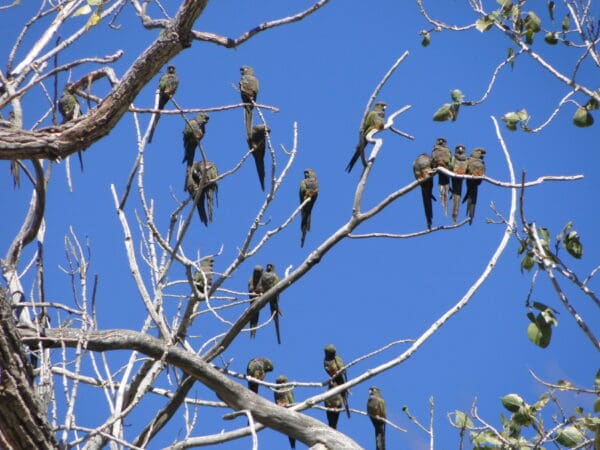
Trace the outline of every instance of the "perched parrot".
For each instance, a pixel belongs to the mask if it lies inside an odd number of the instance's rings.
[[[280,406],[287,407],[291,406],[294,402],[293,387],[285,387],[274,391],[274,400],[276,404]],[[288,382],[288,378],[284,375],[279,375],[276,380],[276,384],[284,384]],[[295,443],[295,439],[291,437],[288,437],[291,449],[296,449]]]
[[[196,115],[196,117],[188,121],[185,126],[183,132],[184,156],[182,162],[186,162],[186,166],[191,167],[194,161],[196,147],[198,146],[205,133],[205,127],[210,118],[206,113],[201,112]]]
[[[311,199],[302,207],[301,214],[301,247],[303,247],[305,239],[306,233],[310,231],[312,210],[318,196],[319,187],[316,173],[311,169],[304,169],[304,178],[300,184],[299,195],[301,205],[307,198]]]
[[[432,168],[441,167],[452,170],[451,164],[452,156],[450,149],[447,146],[447,142],[445,138],[441,137],[437,139],[432,152]],[[449,189],[449,176],[440,172],[438,175],[440,198],[445,216],[447,216],[447,205]]]
[[[271,372],[273,369],[273,363],[269,359],[262,357],[258,357],[253,359],[248,363],[246,371],[247,375],[262,381],[265,377],[267,372]],[[248,388],[254,392],[258,394],[259,385],[256,383],[248,380]]]
[[[248,288],[249,296],[252,301],[251,304],[253,304],[256,298],[261,295],[259,283],[263,274],[263,267],[259,265],[256,265],[253,270],[252,276],[249,279],[248,284]],[[250,318],[250,337],[253,338],[256,336],[256,328],[258,324],[259,318],[259,310]]]
[[[259,90],[259,83],[257,79],[254,75],[254,71],[252,67],[248,66],[243,66],[240,68],[241,78],[239,82],[239,86],[242,102],[246,104],[244,107],[245,109],[245,122],[247,137],[247,139],[251,139],[252,131],[252,125],[253,119],[252,119],[254,104],[252,104],[256,101]]]
[[[381,101],[375,104],[372,110],[367,115],[361,127],[359,135],[359,141],[356,147],[356,150],[346,168],[346,172],[350,173],[354,165],[360,157],[363,162],[363,165],[366,165],[366,160],[364,150],[367,144],[366,137],[371,130],[375,129],[382,130],[385,124],[385,117],[386,103]]]
[[[381,395],[380,389],[376,387],[371,387],[369,390],[369,397],[367,403],[367,412],[375,428],[376,446],[376,450],[385,450],[385,421],[381,420],[380,418],[386,419],[386,411],[385,402]]]
[[[433,179],[431,176],[431,159],[428,154],[424,153],[417,157],[413,164],[413,172],[416,180],[427,179],[420,184],[423,204],[428,229],[431,229],[433,215],[432,202],[436,200],[432,193],[433,189]]]
[[[484,148],[475,148],[468,159],[467,169],[466,173],[469,175],[478,176],[485,176],[486,167],[483,160],[486,152]],[[462,203],[467,202],[467,214],[471,220],[469,222],[471,225],[475,214],[475,208],[477,200],[478,187],[481,183],[481,180],[475,179],[467,179],[466,182],[467,191]]]
[[[71,120],[80,116],[81,112],[81,107],[75,95],[71,92],[69,84],[64,89],[62,94],[58,102],[58,109],[62,117],[62,122],[63,124]],[[83,164],[82,155],[81,151],[78,151],[78,157],[80,165],[80,168],[83,172]]]
[[[279,278],[275,271],[275,267],[272,263],[268,263],[260,279],[258,289],[261,294],[265,293],[279,282]],[[270,302],[270,311],[274,321],[278,345],[281,344],[279,320],[281,313],[278,304],[278,294]]]
[[[175,93],[178,87],[179,82],[175,67],[171,65],[167,67],[167,72],[160,77],[159,82],[159,92],[158,109],[162,110],[166,104],[172,97]],[[147,142],[151,143],[155,129],[160,117],[160,113],[153,116],[153,119]]]
[[[218,184],[215,180],[218,176],[218,171],[215,165],[210,161],[199,161],[194,163],[188,172],[186,183],[186,189],[192,197],[197,206],[201,222],[207,226],[210,221],[212,224],[215,202],[218,206]]]
[[[452,163],[453,171],[457,174],[463,175],[466,174],[468,164],[465,146],[461,144],[456,146]],[[462,186],[463,178],[452,177],[452,218],[455,223],[457,221],[462,193]]]
[[[195,273],[193,278],[195,283],[196,287],[202,296],[201,298],[204,299],[205,293],[205,287],[207,292],[208,290],[209,292],[212,282],[214,263],[214,258],[212,257],[203,258],[200,264],[200,269]]]
[[[324,370],[332,377],[331,380],[333,384],[338,385],[344,384],[347,380],[346,369],[340,372],[340,368],[344,367],[344,363],[341,357],[337,355],[335,346],[332,344],[328,344],[324,349],[325,354],[324,361]],[[348,391],[344,390],[341,394],[344,406],[348,417],[350,417],[350,413],[348,401]]]
[[[250,137],[247,141],[250,149],[251,149],[262,190],[264,191],[265,168],[264,164],[264,160],[266,149],[266,134],[270,133],[271,129],[262,124],[253,126]]]
[[[329,426],[337,430],[337,425],[340,413],[342,409],[343,402],[343,398],[341,394],[337,394],[325,400],[325,406],[330,409],[326,411]],[[333,389],[336,385],[330,380],[328,389]]]

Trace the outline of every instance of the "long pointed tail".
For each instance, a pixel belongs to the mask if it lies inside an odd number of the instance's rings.
[[[151,143],[152,141],[155,130],[160,117],[160,114],[154,114],[152,117],[152,122],[150,130],[148,136],[147,143]]]
[[[459,211],[462,193],[462,179],[458,178],[452,178],[452,216],[453,222],[457,222]]]
[[[250,139],[252,134],[253,111],[253,106],[251,105],[247,105],[243,108],[245,108],[245,113],[244,117],[246,129],[247,137],[247,139]]]
[[[431,229],[432,223],[433,214],[432,203],[432,188],[433,182],[429,183],[425,182],[425,183],[421,184],[421,189],[423,205],[427,224],[428,229]]]
[[[385,422],[378,421],[375,425],[376,443],[376,450],[385,450]]]
[[[337,425],[339,418],[340,412],[338,411],[327,411],[327,414],[328,424],[331,428],[336,429],[337,429]]]
[[[348,391],[346,390],[341,393],[344,406],[347,416],[349,419],[351,416],[349,407],[348,396]]]
[[[280,345],[281,343],[280,329],[279,318],[280,314],[278,306],[276,299],[275,301],[271,301],[270,306],[271,310],[271,314],[273,317],[278,344]]]

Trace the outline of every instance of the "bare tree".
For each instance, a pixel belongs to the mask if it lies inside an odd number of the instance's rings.
[[[234,49],[266,31],[302,20],[320,11],[330,0],[318,0],[302,11],[259,24],[233,38],[195,29],[209,2],[185,0],[176,8],[149,1],[43,1],[14,43],[4,72],[0,71],[0,112],[11,110],[11,119],[0,122],[0,159],[9,160],[15,183],[32,190],[27,213],[1,261],[5,286],[0,293],[0,393],[0,444],[6,448],[148,448],[165,429],[174,449],[213,445],[249,436],[258,449],[257,432],[267,426],[315,449],[362,448],[351,437],[304,413],[333,397],[403,364],[468,304],[493,271],[512,238],[520,240],[525,257],[523,267],[530,270],[534,264],[553,281],[558,297],[590,342],[598,349],[595,332],[575,310],[554,277],[557,271],[600,307],[596,294],[587,286],[595,271],[582,283],[534,224],[525,219],[525,190],[552,181],[581,180],[581,175],[541,176],[534,180],[518,179],[498,119],[491,117],[490,127],[504,158],[507,180],[456,173],[446,167],[433,168],[427,176],[389,191],[370,206],[365,206],[365,191],[374,181],[373,169],[381,152],[397,140],[413,140],[410,130],[402,130],[399,121],[412,105],[393,105],[382,130],[372,129],[364,137],[369,144],[347,219],[295,267],[278,267],[279,277],[270,289],[240,289],[233,276],[248,277],[240,268],[294,222],[310,198],[290,207],[277,201],[299,151],[300,130],[295,122],[289,131],[290,148],[274,143],[268,131],[264,137],[269,171],[266,190],[243,237],[232,259],[197,244],[193,231],[197,206],[206,200],[206,189],[234,180],[255,149],[251,146],[235,163],[214,173],[202,172],[212,153],[198,141],[200,163],[181,171],[187,191],[183,198],[173,192],[170,214],[159,214],[147,179],[148,137],[153,120],[145,129],[141,119],[156,114],[179,115],[192,130],[191,113],[218,113],[250,105],[240,103],[201,108],[186,107],[174,94],[165,108],[149,108],[135,105],[139,94],[176,55],[186,56],[194,41]],[[404,234],[391,231],[360,233],[355,230],[439,173],[468,180],[478,179],[510,198],[507,213],[495,212],[504,230],[482,271],[454,304],[430,320],[427,329],[414,337],[378,343],[378,347],[344,365],[344,371],[400,345],[403,350],[337,384],[328,379],[277,384],[234,370],[223,357],[260,311],[264,318],[254,329],[270,328],[278,318],[278,310],[268,316],[265,307],[310,272],[340,242],[350,239],[408,239],[467,226],[469,220]],[[46,198],[48,186],[57,182],[55,166],[75,153],[92,151],[125,117],[133,120],[137,154],[122,188],[111,183],[110,191],[121,230],[122,244],[144,325],[136,329],[103,329],[97,319],[99,279],[89,271],[91,247],[73,228],[65,239],[66,265],[61,268],[72,285],[72,300],[46,298],[44,262]],[[479,17],[475,23],[459,28],[431,18],[420,0],[417,6],[435,29],[423,32],[428,43],[432,31],[498,28],[518,47],[493,73],[488,89],[480,101],[465,101],[460,90],[434,116],[435,120],[456,120],[460,106],[474,106],[486,100],[501,69],[526,53],[570,89],[546,122],[533,130],[527,127],[528,115],[522,112],[506,113],[502,119],[511,130],[519,123],[527,131],[541,131],[576,94],[587,96],[587,104],[577,103],[579,125],[587,125],[600,100],[598,92],[574,79],[561,73],[530,47],[530,24],[506,25],[517,16],[532,22],[532,16],[522,12],[524,1],[509,11],[506,1],[498,14],[487,13],[477,1],[470,4]],[[145,30],[161,30],[148,47],[140,50],[120,77],[114,66],[125,58],[123,50],[104,57],[85,57],[58,64],[93,27],[117,27],[121,16],[134,13]],[[575,26],[548,38],[565,39],[567,34],[578,34],[580,41],[575,47],[598,66],[597,36],[589,6],[575,2],[565,2]],[[312,393],[286,409],[244,388],[247,380],[274,391],[304,387]],[[56,113],[59,103],[58,75],[85,73],[64,88],[86,110],[58,125]],[[200,405],[229,420],[243,414],[248,422],[230,431],[204,431],[197,428]],[[539,346],[548,345],[553,316],[551,308],[532,303],[543,319],[534,318],[530,339]],[[375,85],[364,110],[360,129],[377,97],[410,55],[404,51]],[[105,415],[92,426],[83,426],[78,419],[90,394],[104,401]],[[486,435],[487,443],[509,448],[514,443],[478,416],[475,406],[471,414],[482,425],[472,436]],[[268,112],[279,111],[280,106],[251,100],[260,124],[269,130]],[[552,429],[539,432],[538,446],[556,438],[557,433],[569,434],[571,423],[565,419]],[[24,128],[25,105],[31,96],[37,100],[39,115],[29,130]],[[570,254],[577,256],[579,240],[568,226],[559,240]],[[430,424],[426,428],[406,409],[409,419],[430,436],[430,449],[434,449],[434,402],[432,397]],[[449,420],[462,433],[475,427],[465,413]],[[191,391],[198,384],[218,397],[219,401],[197,399]],[[45,24],[48,17],[53,19],[31,44],[28,38],[34,25]],[[88,17],[85,25],[73,30],[67,21],[78,16]],[[22,285],[27,272],[36,272],[29,286]],[[126,351],[125,360],[111,357],[115,350]],[[184,428],[168,427],[182,415]],[[386,422],[396,431],[406,432],[390,418]],[[138,420],[136,413],[144,408],[149,419]],[[158,395],[168,399],[158,405],[150,400]],[[589,444],[592,439],[583,435],[576,445]],[[364,408],[351,408],[355,414],[367,415]],[[209,321],[214,327],[200,328],[200,321]],[[257,355],[239,355],[241,361]]]

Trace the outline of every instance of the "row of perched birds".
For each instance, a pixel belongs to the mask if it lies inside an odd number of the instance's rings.
[[[430,230],[433,216],[432,200],[436,200],[433,194],[433,169],[440,167],[451,171],[459,175],[468,175],[484,177],[486,168],[483,160],[486,152],[483,148],[475,148],[469,157],[467,157],[465,146],[461,144],[457,145],[453,156],[447,145],[446,139],[441,137],[436,140],[431,156],[425,153],[419,155],[413,165],[414,176],[418,180],[425,180],[420,183],[427,225]],[[451,177],[442,172],[438,172],[438,179],[440,198],[445,216],[448,212],[448,195],[452,193],[452,221],[457,222],[462,192],[462,177]],[[481,183],[481,179],[470,178],[466,180],[466,193],[461,203],[467,202],[467,215],[471,224],[474,217],[478,191],[478,187]],[[450,180],[453,184],[450,189]]]
[[[413,165],[413,172],[416,179],[421,181],[422,196],[428,230],[431,229],[433,216],[432,201],[436,200],[433,194],[433,179],[434,169],[441,167],[460,175],[471,175],[481,177],[485,175],[485,164],[483,160],[486,152],[483,148],[475,148],[468,158],[463,144],[456,145],[454,156],[450,151],[445,138],[441,137],[436,140],[431,155],[424,153],[418,156]],[[355,164],[360,159],[365,167],[367,163],[365,153],[367,142],[366,136],[373,130],[382,130],[385,125],[385,118],[386,102],[378,101],[367,115],[362,123],[359,135],[359,141],[352,156],[346,168],[346,172],[351,172]],[[438,179],[441,203],[446,217],[448,213],[448,199],[450,192],[452,196],[452,220],[457,222],[462,192],[462,178],[456,177],[449,177],[446,173],[438,172]],[[478,190],[481,179],[466,179],[467,192],[461,203],[467,202],[467,214],[471,225],[474,217]],[[450,180],[453,184],[450,189]]]
[[[366,409],[375,429],[376,450],[385,450],[385,432],[386,406],[379,387],[370,387]],[[343,360],[337,353],[334,345],[330,344],[324,347],[325,356],[323,362],[324,369],[330,377],[328,384],[330,390],[347,382],[347,376]],[[329,426],[336,429],[341,410],[345,410],[349,419],[351,415],[348,400],[348,389],[343,391],[325,400],[326,413]],[[247,376],[263,381],[267,373],[273,371],[274,365],[270,359],[263,357],[258,357],[249,361],[246,370]],[[294,403],[293,387],[282,387],[274,390],[274,402],[280,406],[289,407]],[[259,384],[248,379],[248,388],[258,394]],[[289,381],[286,375],[279,375],[276,379],[276,384],[285,384]],[[295,440],[289,436],[290,447],[295,449]]]
[[[213,221],[214,208],[218,205],[218,169],[214,162],[204,159],[204,152],[201,160],[194,162],[196,150],[205,134],[207,124],[210,118],[205,112],[199,112],[193,119],[187,120],[183,132],[184,155],[182,162],[186,162],[185,183],[184,188],[195,202],[201,222],[206,226]],[[271,129],[263,124],[253,125],[253,111],[259,90],[259,83],[251,66],[242,66],[240,70],[241,76],[239,87],[241,98],[244,105],[244,118],[247,144],[252,153],[261,188],[265,191],[265,165],[266,141]],[[319,186],[316,174],[312,169],[305,169],[299,190],[300,204],[304,204],[301,210],[301,246],[304,245],[306,234],[310,230],[312,210],[318,196]],[[179,85],[179,80],[174,66],[169,65],[165,74],[160,77],[158,85],[158,110],[162,110],[175,94]],[[63,123],[79,116],[81,109],[78,101],[73,92],[75,86],[67,84],[58,102],[58,108],[63,118]],[[147,142],[151,144],[160,116],[160,112],[152,116]]]

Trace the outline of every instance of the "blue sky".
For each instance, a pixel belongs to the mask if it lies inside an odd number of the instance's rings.
[[[298,203],[298,184],[307,166],[319,175],[320,192],[304,249],[299,248],[299,219],[275,237],[222,286],[242,292],[254,265],[274,262],[281,276],[287,266],[297,267],[314,248],[349,219],[359,169],[348,175],[343,171],[356,145],[358,126],[367,100],[384,73],[405,50],[411,53],[380,93],[390,112],[409,104],[412,108],[396,120],[396,127],[417,137],[413,142],[387,131],[378,135],[385,140],[365,192],[364,211],[391,192],[413,181],[411,165],[417,154],[430,151],[437,136],[445,136],[451,146],[485,147],[488,176],[508,181],[508,172],[490,117],[526,107],[534,127],[543,122],[568,90],[525,55],[516,61],[514,69],[503,70],[488,101],[476,107],[462,107],[456,123],[433,123],[432,113],[450,99],[449,90],[459,87],[467,100],[480,99],[495,67],[505,57],[509,41],[497,32],[433,33],[430,47],[422,48],[419,31],[430,28],[413,3],[386,1],[377,3],[337,0],[302,22],[264,32],[233,51],[199,41],[173,59],[181,81],[176,98],[182,107],[211,107],[238,103],[239,66],[252,65],[261,84],[258,102],[279,107],[280,113],[265,112],[281,171],[286,157],[280,147],[292,148],[293,122],[299,123],[299,144],[295,162],[267,216],[271,221],[264,231],[282,222]],[[507,216],[510,191],[483,183],[473,225],[410,239],[345,240],[325,256],[318,266],[281,295],[283,345],[277,346],[272,326],[261,329],[253,342],[243,333],[222,356],[239,373],[253,356],[269,356],[276,366],[271,381],[282,372],[295,381],[324,381],[323,346],[333,342],[347,362],[397,339],[417,338],[465,293],[484,268],[503,234],[503,226],[485,223],[492,215],[491,202]],[[513,239],[493,273],[470,303],[405,363],[351,390],[350,407],[364,410],[370,385],[379,385],[387,402],[388,418],[409,431],[403,434],[388,428],[388,448],[428,449],[428,437],[408,421],[400,409],[405,405],[423,422],[428,421],[428,397],[434,396],[436,448],[457,448],[458,432],[448,425],[446,412],[468,409],[476,396],[481,416],[499,426],[500,397],[514,391],[533,403],[543,389],[528,374],[529,369],[550,382],[565,379],[590,388],[598,364],[597,353],[562,306],[545,277],[541,275],[533,298],[559,310],[559,324],[550,347],[542,351],[527,340],[525,302],[531,275],[520,273],[517,245]],[[144,308],[129,275],[120,228],[109,187],[113,182],[121,194],[138,150],[132,117],[125,117],[109,136],[84,152],[85,171],[73,170],[75,192],[67,192],[63,164],[55,165],[48,193],[46,245],[47,297],[71,304],[70,281],[58,268],[65,265],[64,238],[71,224],[80,239],[90,239],[91,273],[100,275],[97,308],[99,328],[141,327]],[[550,125],[536,135],[502,130],[516,170],[526,169],[528,180],[543,175],[585,175],[583,181],[545,184],[526,191],[527,218],[549,228],[554,236],[571,219],[584,244],[584,260],[565,258],[582,277],[597,265],[599,253],[597,197],[600,186],[597,151],[598,125],[582,130],[571,125],[574,105],[567,105]],[[214,267],[223,271],[234,257],[263,199],[251,159],[234,175],[221,182],[215,220],[207,229],[194,217],[185,245],[188,255],[222,252]],[[184,125],[179,116],[163,116],[145,156],[146,191],[155,202],[157,224],[164,230],[176,205],[172,195],[184,200],[181,132]],[[195,29],[234,37],[264,21],[299,11],[311,2],[239,1],[210,2]],[[126,54],[114,67],[118,77],[158,33],[144,30],[128,5],[115,32],[100,24],[61,57],[63,62],[88,54],[103,56],[123,48]],[[222,172],[233,167],[246,150],[241,109],[212,113],[202,146]],[[356,231],[407,233],[425,228],[420,193],[414,189]],[[0,185],[0,204],[10,213],[0,225],[1,254],[5,254],[29,202],[28,185],[13,191],[6,161]],[[366,448],[374,448],[372,425],[366,417],[355,415],[349,420],[342,416],[338,427]],[[465,25],[476,20],[465,2],[453,1],[430,6],[433,17]],[[580,53],[562,46],[548,47],[538,35],[534,47],[567,75]],[[35,11],[23,5],[1,13],[11,35],[1,41],[0,53],[4,61],[23,21]],[[222,411],[200,409],[195,436],[243,426],[243,420],[221,422]],[[590,301],[568,287],[571,302],[597,334],[599,318]],[[197,346],[226,328],[207,314],[192,329]],[[30,127],[48,106],[38,90],[25,97],[25,125]],[[399,346],[351,368],[352,377],[400,354],[407,347]],[[130,438],[163,400],[155,398],[127,421]],[[268,429],[259,434],[260,448],[286,448],[288,439]],[[183,427],[180,416],[148,448],[167,446]],[[80,425],[92,426],[101,418],[98,407],[81,404]],[[136,107],[152,107],[158,76],[136,98]],[[578,75],[578,81],[593,87],[598,76],[588,64]],[[134,191],[126,209],[133,229],[139,201]],[[250,438],[223,445],[224,449],[250,449]],[[451,223],[434,203],[434,226]],[[321,390],[299,387],[295,397],[302,400]],[[216,399],[200,385],[192,393],[203,399]],[[235,321],[243,309],[231,308],[223,316]],[[545,11],[539,11],[545,26],[559,28],[560,22],[550,25]],[[74,80],[97,67],[74,70]],[[113,354],[113,371],[123,360],[123,354]],[[80,18],[68,25],[77,29],[85,19]],[[308,413],[325,421],[322,410]],[[178,268],[170,279],[182,276]],[[565,13],[557,5],[557,18]]]

